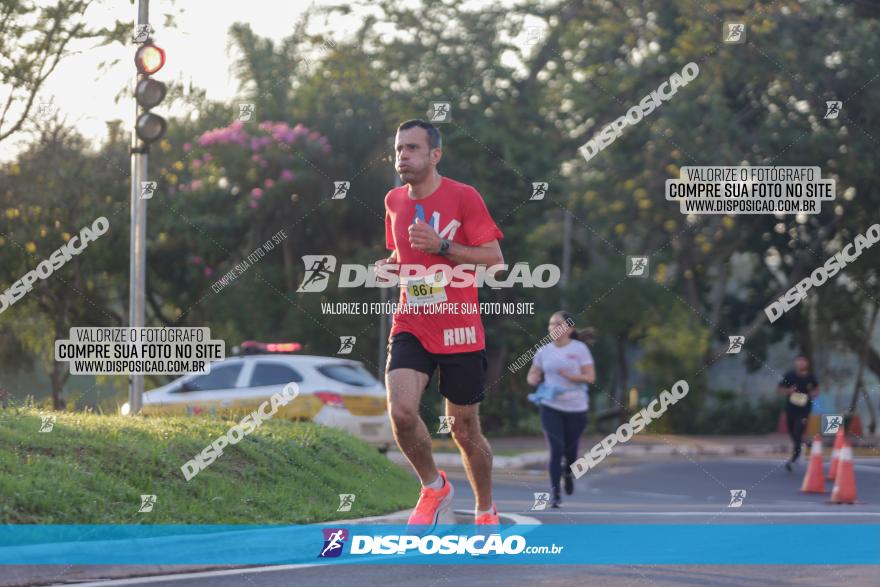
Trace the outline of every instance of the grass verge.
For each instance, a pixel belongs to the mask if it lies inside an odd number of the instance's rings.
[[[339,430],[312,424],[270,419],[187,482],[179,468],[220,435],[225,434],[235,422],[206,417],[131,418],[83,413],[51,412],[57,419],[51,432],[40,432],[42,411],[29,408],[0,409],[0,524],[301,524],[377,515],[412,507],[418,497],[419,483],[372,447]],[[337,512],[340,492],[356,495],[351,512]],[[138,514],[142,494],[157,495],[152,512]]]

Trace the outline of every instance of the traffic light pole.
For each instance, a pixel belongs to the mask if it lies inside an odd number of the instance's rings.
[[[377,377],[384,382],[385,378],[385,372],[388,337],[391,321],[391,315],[386,315],[380,311],[378,353]],[[379,288],[380,296],[381,308],[384,309],[385,305],[389,300],[389,288]],[[401,179],[395,170],[393,179],[395,187],[399,187],[403,184]],[[398,299],[394,297],[391,301],[397,303]],[[392,137],[392,148],[394,139]]]
[[[136,130],[138,117],[141,113],[141,107],[135,99],[135,114],[132,132],[131,167],[131,187],[130,268],[129,323],[130,327],[143,327],[145,322],[145,277],[146,255],[146,199],[142,198],[141,182],[146,180],[148,157],[146,144],[138,137]],[[129,394],[129,415],[139,414],[142,406],[142,396],[144,388],[144,375],[133,373],[130,377]],[[149,0],[138,0],[137,25],[149,25]],[[138,73],[135,78],[135,89],[143,74]]]
[[[129,321],[130,327],[143,327],[145,320],[146,211],[146,200],[141,197],[140,182],[146,177],[148,155],[144,153],[133,153],[131,164],[132,175],[131,194],[130,272]],[[141,408],[144,385],[144,376],[140,374],[132,374],[130,378],[129,397],[130,415],[138,414]]]

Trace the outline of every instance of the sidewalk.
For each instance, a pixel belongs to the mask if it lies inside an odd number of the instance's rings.
[[[616,445],[613,449],[614,455],[620,457],[641,457],[683,455],[694,456],[726,456],[765,457],[774,456],[783,457],[789,455],[792,447],[790,439],[785,435],[776,434],[745,436],[693,436],[644,434],[635,436],[625,444]],[[548,456],[547,447],[543,436],[529,437],[514,437],[490,438],[489,442],[493,450],[493,467],[521,469],[546,465]],[[462,468],[461,456],[453,441],[449,439],[434,439],[434,459],[439,467]],[[581,439],[579,454],[586,452],[603,438],[593,434]],[[397,450],[388,450],[389,459],[399,464],[407,463],[405,456]],[[834,440],[829,437],[825,442],[828,447]],[[872,446],[863,441],[862,446]]]

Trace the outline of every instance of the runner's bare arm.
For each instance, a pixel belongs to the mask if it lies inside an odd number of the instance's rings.
[[[450,247],[446,256],[456,264],[469,264],[490,266],[504,264],[504,259],[497,239],[477,246],[469,246],[451,242]],[[443,240],[431,226],[423,222],[417,221],[409,227],[409,236],[412,247],[422,252],[435,254],[439,252]]]
[[[377,260],[374,264],[373,271],[378,271],[378,268],[384,265],[390,264],[394,265],[398,264],[397,249],[393,250],[388,258]],[[380,281],[385,282],[385,279],[381,279]]]
[[[530,368],[527,374],[527,381],[529,385],[535,386],[539,385],[543,377],[543,373],[540,367],[539,367],[533,363]]]
[[[595,380],[595,364],[581,365],[581,372],[577,374],[564,370],[559,371],[560,375],[574,382],[594,384]]]
[[[397,250],[393,250],[388,258],[382,259],[375,262],[375,265],[382,265],[390,263],[394,264],[398,263]]]
[[[477,246],[467,246],[452,242],[446,256],[456,264],[465,264],[484,265],[488,267],[504,264],[504,258],[498,240],[494,240]]]

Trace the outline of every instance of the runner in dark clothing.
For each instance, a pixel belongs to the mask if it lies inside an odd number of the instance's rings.
[[[784,464],[787,470],[791,471],[801,452],[802,439],[812,407],[812,400],[819,394],[819,384],[814,374],[810,371],[808,358],[799,355],[794,362],[794,369],[785,373],[779,384],[777,392],[786,396],[786,416],[788,432],[794,444],[792,458]]]

